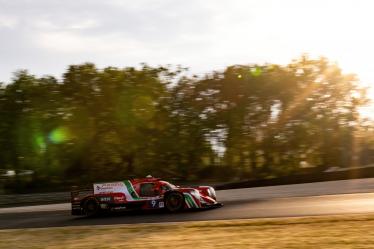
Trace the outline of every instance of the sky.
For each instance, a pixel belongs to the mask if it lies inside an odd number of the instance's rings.
[[[46,74],[60,77],[68,65],[89,62],[95,63],[98,67],[113,66],[123,67],[136,66],[143,62],[153,65],[178,64],[189,68],[192,73],[201,74],[215,70],[220,70],[231,64],[274,63],[286,64],[305,53],[313,57],[324,56],[339,64],[345,72],[357,74],[364,86],[374,86],[374,48],[374,33],[371,28],[374,23],[374,1],[365,0],[202,0],[53,0],[0,0],[0,81],[9,82],[14,71],[21,69],[27,69],[38,77]],[[363,112],[374,115],[374,105]],[[374,89],[368,93],[374,100]]]

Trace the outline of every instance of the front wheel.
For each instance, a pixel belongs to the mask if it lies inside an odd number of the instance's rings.
[[[183,194],[178,192],[172,192],[165,196],[165,205],[166,209],[170,212],[176,212],[181,210],[184,208],[185,202]]]

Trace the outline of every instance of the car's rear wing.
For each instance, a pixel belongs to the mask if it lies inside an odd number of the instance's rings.
[[[71,203],[79,201],[85,198],[85,197],[93,195],[94,193],[93,187],[87,187],[89,186],[84,187],[72,186],[71,189]]]

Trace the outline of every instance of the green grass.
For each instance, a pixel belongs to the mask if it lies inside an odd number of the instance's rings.
[[[53,228],[0,230],[0,248],[48,248],[52,249],[63,248],[168,248],[252,248],[270,249],[275,248],[329,248],[333,249],[354,248],[374,248],[374,215],[346,215],[344,216],[334,216],[291,218],[214,221],[153,224],[67,227]]]

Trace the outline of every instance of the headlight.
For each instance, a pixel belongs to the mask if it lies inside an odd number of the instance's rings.
[[[208,190],[209,196],[214,199],[216,200],[216,193],[214,188],[213,187],[209,187]]]

